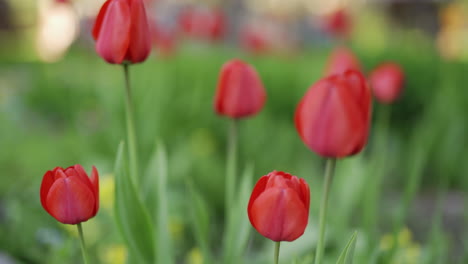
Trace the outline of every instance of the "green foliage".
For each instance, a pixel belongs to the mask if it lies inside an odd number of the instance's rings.
[[[357,234],[356,230],[352,235],[345,247],[341,253],[336,263],[337,264],[353,264],[354,252],[356,246]]]
[[[122,235],[128,246],[130,256],[136,259],[129,259],[134,263],[153,263],[155,259],[154,250],[154,230],[150,220],[149,214],[129,175],[126,158],[123,149],[123,142],[119,146],[115,166],[115,175],[116,179],[115,184],[116,188],[115,195],[115,215],[117,223]]]

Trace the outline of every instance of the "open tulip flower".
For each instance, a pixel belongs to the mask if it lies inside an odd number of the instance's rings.
[[[256,230],[262,235],[276,242],[283,241],[293,241],[300,237],[304,232],[308,222],[310,199],[310,192],[309,187],[305,180],[284,172],[273,171],[259,179],[254,188],[248,204],[248,215],[251,223]]]
[[[403,71],[399,65],[391,62],[387,62],[380,65],[372,71],[369,77],[369,82],[372,90],[375,97],[380,103],[389,104],[395,101],[399,96],[403,88],[404,82],[404,75]]]
[[[43,177],[40,192],[41,203],[44,209],[53,217],[58,221],[65,224],[78,224],[87,220],[93,217],[97,214],[99,207],[99,177],[96,169],[93,165],[93,167],[90,179],[81,165],[76,165],[65,169],[58,167],[51,171],[47,171]]]
[[[329,76],[335,74],[339,74],[351,69],[358,71],[362,70],[361,69],[360,63],[356,56],[354,55],[352,51],[347,48],[343,47],[339,47],[334,49],[328,59],[324,75]]]
[[[214,102],[215,111],[220,115],[224,115],[233,118],[242,118],[254,115],[262,109],[266,99],[266,93],[260,78],[254,68],[248,64],[238,59],[233,59],[225,64],[222,68],[221,71]]]
[[[151,49],[151,35],[143,0],[107,0],[102,7],[96,19],[93,30],[93,36],[96,41],[96,51],[103,59],[112,64],[131,63],[138,63],[144,61],[150,53]]]
[[[307,146],[318,154],[324,157],[337,158],[353,155],[361,151],[367,141],[371,114],[371,94],[364,77],[360,72],[353,70],[349,70],[344,73],[330,76],[323,79],[311,86],[298,105],[295,116],[295,120],[296,128],[301,138]]]

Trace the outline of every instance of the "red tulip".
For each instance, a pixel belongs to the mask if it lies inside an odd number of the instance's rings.
[[[355,55],[348,49],[344,47],[339,47],[334,50],[329,57],[327,65],[325,71],[325,77],[330,75],[343,73],[347,70],[352,69],[360,72],[361,67],[359,62]]]
[[[259,112],[262,108],[266,99],[266,93],[260,78],[254,68],[248,64],[238,59],[234,59],[223,65],[221,71],[216,93],[214,106],[216,112],[220,115],[224,115],[233,118],[241,118],[253,115]]]
[[[254,188],[248,204],[248,215],[251,223],[256,230],[262,235],[274,241],[293,241],[300,237],[304,232],[308,222],[310,199],[310,192],[308,184],[303,180],[284,172],[273,171],[267,175],[260,178]]]
[[[93,36],[96,41],[96,50],[101,57],[109,63],[115,64],[128,63],[138,63],[144,61],[150,53],[151,49],[151,36],[144,5],[142,0],[107,0],[102,7],[96,19],[93,30]]]
[[[374,95],[379,102],[387,104],[394,102],[399,96],[403,88],[404,80],[404,74],[400,66],[394,63],[389,62],[380,65],[371,73],[369,79],[370,85]]]
[[[325,78],[312,85],[300,102],[295,113],[295,122],[296,128],[301,138],[307,146],[321,156],[333,158],[338,158],[353,155],[361,151],[367,141],[369,127],[371,114],[371,94],[364,77],[359,71],[349,70],[341,74],[333,75]]]
[[[93,165],[91,180],[81,165],[76,165],[65,169],[58,167],[51,171],[47,171],[43,178],[40,190],[41,203],[44,209],[59,222],[66,224],[77,224],[86,221],[95,216],[99,208],[99,178],[97,170]]]
[[[224,15],[221,10],[217,9],[199,8],[189,8],[180,13],[179,20],[179,24],[181,29],[185,34],[194,38],[202,39],[212,41],[216,41],[222,38],[225,33],[225,24],[226,24]]]
[[[174,53],[176,48],[176,41],[175,32],[164,26],[159,24],[153,23],[151,28],[153,44],[156,49],[160,55],[164,57],[168,57]]]
[[[247,51],[255,54],[259,54],[266,53],[272,50],[272,46],[271,41],[264,28],[247,25],[241,30],[240,35],[240,43],[243,48]]]
[[[348,37],[349,34],[351,30],[351,18],[348,12],[343,8],[334,11],[328,14],[324,19],[324,29],[330,34],[334,36],[344,38]]]

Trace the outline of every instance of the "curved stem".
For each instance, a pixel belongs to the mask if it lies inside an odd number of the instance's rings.
[[[280,245],[280,241],[276,242],[275,243],[275,247],[274,260],[274,264],[278,264],[279,262],[279,257]]]
[[[80,223],[78,223],[77,226],[80,239],[81,249],[83,257],[84,263],[87,264],[89,263],[88,260],[85,244],[84,236],[83,235],[82,224]]]
[[[129,73],[128,64],[123,64],[125,79],[126,97],[125,95],[126,113],[127,139],[128,143],[129,163],[130,170],[131,176],[135,185],[139,188],[138,167],[137,147],[136,140],[136,136],[135,129],[133,108],[130,81]]]
[[[322,260],[323,256],[324,247],[324,243],[326,224],[327,209],[329,193],[332,182],[335,167],[336,163],[336,159],[332,158],[329,158],[326,163],[325,175],[324,184],[324,188],[320,207],[319,224],[319,236],[316,251],[315,261],[314,264],[320,264]]]

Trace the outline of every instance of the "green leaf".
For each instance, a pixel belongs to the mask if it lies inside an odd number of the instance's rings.
[[[336,264],[352,264],[353,262],[354,252],[356,244],[357,236],[357,232],[355,231],[351,237],[347,244],[340,255]]]
[[[115,167],[115,213],[117,225],[123,238],[127,245],[131,255],[138,259],[138,263],[153,263],[155,259],[154,252],[154,248],[153,227],[147,210],[140,198],[134,184],[129,175],[127,161],[124,151],[124,144],[120,143],[118,150]]]
[[[244,255],[245,248],[246,248],[249,236],[252,229],[247,213],[247,208],[249,200],[252,190],[253,186],[252,182],[253,174],[253,167],[250,163],[244,171],[239,188],[239,192],[235,198],[235,202],[234,206],[230,215],[233,220],[229,222],[233,225],[228,228],[229,232],[227,240],[231,241],[228,250],[229,251],[228,256],[234,259],[234,263],[243,262],[239,259]]]
[[[172,243],[169,231],[168,188],[167,182],[168,176],[167,167],[167,154],[164,145],[160,142],[156,142],[153,153],[148,164],[142,186],[145,203],[151,215],[152,222],[155,226],[154,231],[156,259],[157,259],[156,263],[165,263],[170,264],[174,262]]]
[[[203,255],[203,263],[207,264],[212,262],[212,258],[210,249],[209,245],[210,241],[209,237],[210,223],[210,216],[209,207],[207,203],[200,194],[195,188],[191,182],[189,181],[187,185],[189,190],[189,196],[191,202],[189,206],[189,210],[191,219],[191,227],[194,232],[195,239],[197,243],[200,247]]]

